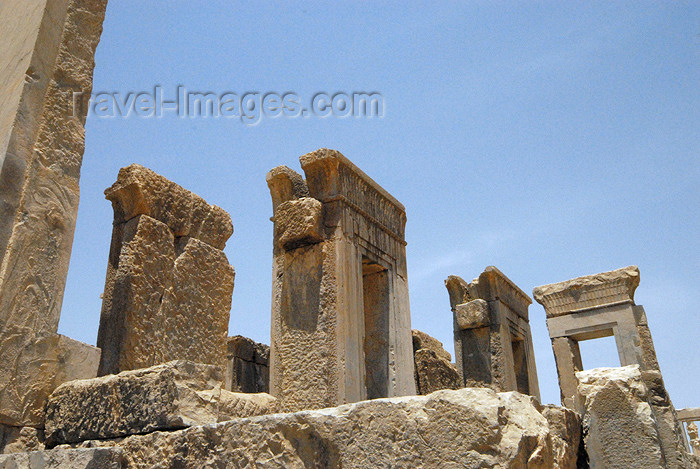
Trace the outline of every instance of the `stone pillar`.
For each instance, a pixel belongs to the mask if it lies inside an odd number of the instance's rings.
[[[558,283],[537,287],[533,291],[534,298],[545,307],[547,324],[553,346],[561,390],[562,404],[583,413],[588,405],[585,396],[581,395],[580,373],[582,366],[578,341],[615,336],[621,366],[637,365],[641,371],[641,375],[650,396],[649,403],[654,414],[666,467],[680,468],[685,467],[688,448],[681,424],[675,417],[675,411],[664,385],[655,352],[644,308],[634,303],[634,293],[639,284],[639,270],[635,265],[617,270],[581,277]]]
[[[412,346],[406,268],[404,230],[406,218],[404,206],[337,151],[321,149],[299,158],[307,180],[287,167],[278,167],[268,173],[267,180],[273,201],[274,225],[272,317],[270,371],[270,392],[279,399],[281,409],[287,411],[330,406],[372,398],[415,394]]]
[[[62,380],[90,376],[99,350],[56,335],[71,250],[79,198],[78,184],[84,147],[84,127],[94,65],[94,52],[100,37],[106,4],[105,0],[7,0],[0,3],[0,34],[3,44],[0,55],[0,358],[0,424],[39,427],[43,425],[43,407],[49,394]],[[87,357],[85,367],[78,370],[58,358]]]
[[[540,398],[539,388],[527,308],[533,301],[497,268],[490,266],[476,279],[469,283],[457,276],[450,276],[445,282],[449,295],[454,321],[455,359],[465,387],[490,387],[498,391],[517,391]]]
[[[103,303],[97,342],[102,351],[99,375],[146,367],[179,359],[225,366],[227,334],[234,280],[234,271],[222,250],[233,231],[230,216],[221,208],[210,205],[200,197],[140,165],[132,165],[120,170],[117,182],[105,191],[114,208],[114,227],[108,265]]]

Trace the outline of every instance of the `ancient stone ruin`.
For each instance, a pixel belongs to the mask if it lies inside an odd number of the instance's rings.
[[[415,468],[697,468],[699,409],[675,410],[665,388],[644,309],[633,302],[640,270],[630,267],[536,288],[533,297],[544,306],[558,371],[563,406],[541,405],[528,309],[533,300],[495,267],[487,267],[471,284],[453,275],[446,280],[453,320],[455,364],[442,343],[423,332],[411,329],[405,236],[406,208],[337,150],[321,149],[299,158],[304,176],[282,165],[270,171],[266,177],[272,200],[273,249],[270,347],[227,332],[235,275],[223,250],[234,229],[229,213],[137,163],[122,169],[106,194],[115,215],[96,347],[56,334],[77,212],[79,172],[83,153],[85,109],[106,2],[102,0],[4,0],[0,10],[0,146],[0,469],[273,468]],[[616,337],[621,367],[583,370],[578,342],[611,335]],[[77,91],[78,114],[72,113]]]

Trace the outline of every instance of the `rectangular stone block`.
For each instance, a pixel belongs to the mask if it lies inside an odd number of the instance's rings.
[[[275,399],[266,394],[245,394],[222,391],[223,372],[219,367],[185,361],[176,361],[153,367],[87,380],[72,381],[61,386],[51,395],[47,405],[45,434],[47,446],[96,439],[107,439],[162,430],[169,430],[262,414],[272,411]]]
[[[70,380],[96,377],[100,353],[98,348],[82,343],[61,335],[56,334],[37,339],[26,328],[3,330],[4,339],[0,344],[0,397],[0,421],[13,426],[43,426],[45,405],[48,397],[58,385]]]
[[[218,206],[208,204],[204,199],[149,169],[137,164],[133,164],[120,170],[118,180],[105,191],[106,198],[112,202],[115,214],[115,224],[125,222],[139,215],[145,215],[165,223],[176,237],[189,237],[198,239],[218,249],[223,249],[226,242],[233,232],[233,226],[229,214]]]

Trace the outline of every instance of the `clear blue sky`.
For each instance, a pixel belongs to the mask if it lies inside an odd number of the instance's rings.
[[[634,264],[642,270],[636,302],[645,306],[667,386],[677,407],[698,406],[700,331],[698,309],[700,277],[700,5],[693,2],[447,2],[427,7],[419,3],[274,2],[210,1],[206,2],[111,0],[95,62],[94,91],[148,91],[161,84],[168,99],[178,84],[199,92],[295,92],[306,99],[318,92],[378,91],[386,101],[382,119],[298,118],[264,119],[255,127],[230,119],[182,119],[170,114],[160,118],[89,118],[81,183],[81,205],[59,332],[95,344],[111,233],[112,210],[102,191],[115,181],[119,168],[137,161],[228,210],[236,230],[225,251],[237,271],[229,331],[269,343],[272,244],[271,202],[265,180],[266,171],[282,163],[299,171],[298,156],[323,146],[339,150],[405,204],[408,218],[406,232],[412,325],[440,339],[453,354],[451,313],[443,280],[452,273],[470,280],[494,264],[529,294],[535,286]],[[535,303],[529,311],[543,402],[559,402],[557,378],[542,307]],[[585,367],[614,364],[614,345],[604,342],[583,347]]]

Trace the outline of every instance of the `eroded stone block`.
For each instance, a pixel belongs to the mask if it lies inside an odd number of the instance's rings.
[[[576,413],[567,409],[556,410],[541,407],[534,398],[516,393],[498,393],[482,388],[439,391],[428,396],[399,397],[366,401],[323,410],[262,416],[173,432],[164,432],[130,437],[120,443],[128,468],[135,469],[158,467],[176,461],[180,469],[199,469],[204,466],[229,467],[339,468],[343,467],[362,468],[397,467],[425,468],[462,467],[498,467],[548,469],[575,469],[580,437],[580,419]]]
[[[455,309],[455,319],[459,328],[463,330],[466,329],[472,329],[482,327],[486,327],[490,325],[490,315],[487,302],[481,299],[476,299],[463,304],[457,305]]]
[[[0,424],[0,454],[6,454],[22,452],[37,451],[44,450],[44,438],[43,429],[31,427],[13,427]]]
[[[4,339],[0,344],[0,355],[3,363],[3,372],[0,376],[0,419],[11,426],[30,426],[43,427],[44,411],[46,400],[53,390],[60,384],[70,380],[96,377],[100,354],[100,349],[57,334],[37,339],[26,329],[3,330]]]
[[[51,396],[47,404],[45,435],[48,446],[94,439],[105,439],[211,423],[268,412],[274,400],[268,395],[232,393],[220,390],[224,372],[219,367],[185,361],[175,361],[163,365],[87,380],[78,380],[63,384]]]
[[[591,468],[627,467],[650,468],[692,468],[689,455],[680,455],[670,460],[664,447],[660,423],[650,401],[651,395],[638,365],[632,365],[618,368],[600,368],[576,373],[579,382],[578,391],[584,400],[583,405],[583,422],[585,446],[590,460]]]
[[[193,237],[221,250],[233,232],[233,226],[229,214],[218,206],[210,205],[202,198],[149,169],[137,164],[133,164],[120,170],[117,181],[105,191],[106,198],[112,202],[115,214],[115,223],[123,223],[139,215],[147,215],[166,224],[176,237]]]
[[[308,197],[304,197],[297,200],[291,200],[279,204],[275,212],[275,228],[276,232],[275,236],[280,246],[285,249],[290,250],[303,245],[313,244],[322,241],[323,237],[322,216],[322,204],[318,200]]]

